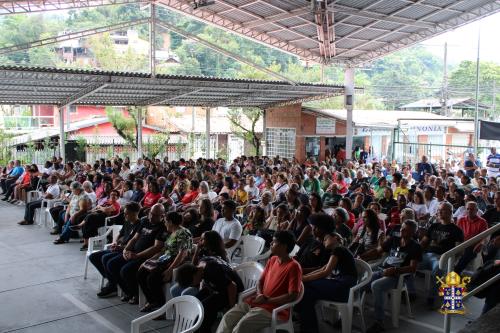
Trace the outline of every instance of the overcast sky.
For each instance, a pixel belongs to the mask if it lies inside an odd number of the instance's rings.
[[[444,43],[448,41],[448,63],[455,64],[463,60],[471,60],[475,61],[477,56],[477,46],[478,32],[479,26],[481,31],[480,54],[480,60],[493,61],[500,64],[500,12],[480,20],[426,41],[422,43],[431,51],[442,58],[444,53]]]

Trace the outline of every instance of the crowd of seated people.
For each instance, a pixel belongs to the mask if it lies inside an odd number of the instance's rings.
[[[305,295],[295,309],[302,332],[318,332],[314,305],[319,300],[346,302],[351,288],[358,280],[354,258],[368,262],[374,273],[371,285],[376,321],[369,328],[369,332],[383,332],[385,294],[396,286],[400,274],[412,273],[405,278],[411,302],[417,302],[415,271],[430,270],[433,280],[444,273],[439,268],[440,255],[500,222],[499,157],[493,148],[484,168],[472,155],[458,167],[455,162],[438,165],[431,164],[425,155],[417,165],[357,160],[339,163],[332,157],[322,163],[309,160],[304,163],[277,157],[240,157],[229,163],[221,159],[206,159],[173,161],[142,158],[132,165],[128,157],[96,161],[93,165],[81,162],[63,163],[59,158],[49,162],[39,171],[34,164],[23,169],[19,161],[11,162],[3,171],[0,184],[7,200],[13,195],[22,199],[21,190],[38,186],[42,197],[27,204],[22,225],[33,224],[34,215],[42,200],[59,200],[61,204],[49,208],[55,225],[50,234],[59,235],[53,244],[62,244],[80,238],[85,252],[91,240],[106,223],[122,225],[119,238],[105,250],[93,253],[88,258],[107,282],[98,293],[98,297],[116,297],[118,286],[122,291],[121,301],[137,304],[141,289],[147,301],[140,311],[149,312],[162,306],[166,301],[163,289],[168,281],[172,284],[172,296],[191,294],[201,299],[206,314],[200,332],[251,332],[270,325],[272,309],[297,299],[303,282]],[[237,294],[243,290],[242,282],[230,264],[241,236],[249,234],[263,238],[271,254],[257,287],[257,293],[242,303],[237,302]],[[462,272],[480,255],[498,272],[500,235],[496,234],[467,248],[456,262],[455,271]],[[423,300],[432,310],[437,307],[438,285],[434,283]],[[484,312],[498,303],[498,285],[489,286]],[[215,327],[219,311],[226,313]],[[289,256],[296,245],[300,250]],[[285,318],[292,314],[286,312],[279,315]]]

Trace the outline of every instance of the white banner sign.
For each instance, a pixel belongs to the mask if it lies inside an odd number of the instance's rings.
[[[336,120],[331,118],[317,117],[316,120],[316,134],[335,134],[335,132]]]
[[[376,129],[378,128],[373,129],[368,127],[358,127],[360,128],[355,128],[355,135],[360,136],[390,136],[391,134],[391,130],[383,129]]]

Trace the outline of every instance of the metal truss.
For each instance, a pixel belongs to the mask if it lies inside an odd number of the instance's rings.
[[[390,43],[378,49],[364,53],[352,59],[350,63],[358,65],[366,63],[401,49],[418,43],[432,37],[454,29],[487,16],[500,12],[500,1],[497,0],[478,7],[446,21],[438,24],[437,26],[431,29],[423,29],[395,42]],[[445,9],[460,2],[464,2],[469,0],[461,0],[441,9]],[[436,13],[431,13],[430,16]]]
[[[319,50],[320,48],[320,53],[327,61],[335,56],[336,53],[334,41],[335,39],[333,19],[333,14],[328,10],[326,1],[319,3],[320,9],[319,7],[315,13],[315,20],[317,29],[317,33],[318,39],[320,43]]]
[[[112,25],[90,29],[66,34],[54,37],[47,38],[27,43],[21,44],[0,48],[0,55],[24,50],[36,47],[44,46],[58,43],[69,40],[86,37],[97,34],[117,30],[119,30],[133,26],[149,23],[149,18],[146,19],[143,19],[130,21]]]
[[[298,46],[291,42],[274,37],[264,32],[245,27],[242,22],[237,22],[221,16],[219,14],[209,11],[209,7],[205,8],[199,8],[195,10],[188,1],[182,0],[159,0],[157,4],[177,12],[191,17],[209,24],[217,26],[227,31],[232,32],[260,43],[299,57],[300,58],[320,63],[323,62],[323,58],[318,54],[313,53],[309,50]]]
[[[167,94],[162,95],[153,97],[153,98],[143,100],[139,102],[138,101],[138,105],[147,106],[152,106],[166,103],[167,102],[177,98],[184,97],[192,93],[196,93],[202,89],[196,89],[190,88],[192,89],[182,89],[167,93]]]
[[[134,3],[147,2],[147,0],[0,0],[0,15],[16,14],[23,13],[30,13],[50,11],[95,7],[112,5],[129,4]]]
[[[293,85],[297,84],[296,82],[280,74],[270,70],[249,60],[245,59],[238,55],[234,53],[224,49],[208,41],[197,36],[180,29],[177,27],[168,23],[158,20],[157,21],[158,26],[173,32],[182,36],[189,39],[194,40],[217,52],[222,54],[235,60],[246,64],[257,69],[266,73],[280,80],[285,81]]]
[[[89,85],[75,94],[65,99],[60,103],[59,102],[59,107],[65,107],[71,104],[77,103],[79,101],[91,95],[108,86],[108,84],[104,83],[94,83]]]

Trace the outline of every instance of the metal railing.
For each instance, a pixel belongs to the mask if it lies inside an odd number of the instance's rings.
[[[497,224],[481,233],[473,237],[457,246],[445,253],[441,255],[439,263],[439,267],[442,271],[446,267],[446,274],[447,274],[453,271],[454,258],[456,254],[460,253],[467,248],[475,244],[494,233],[500,230],[500,223]],[[478,292],[489,286],[495,282],[495,281],[500,280],[500,274],[497,275],[479,286],[468,292],[467,296],[464,296],[463,301],[474,295]],[[443,333],[450,333],[450,315],[446,313],[444,316],[444,324]]]
[[[3,124],[3,128],[10,130],[26,130],[42,128],[51,127],[55,126],[55,116],[2,116]]]

